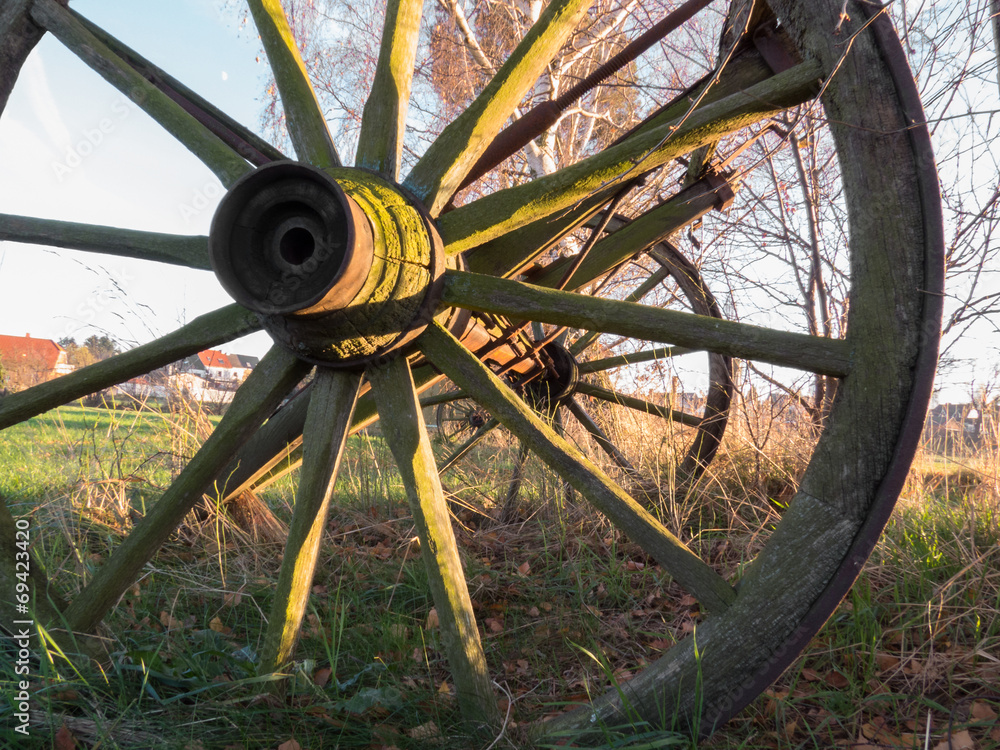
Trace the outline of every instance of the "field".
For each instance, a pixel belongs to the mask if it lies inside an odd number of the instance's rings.
[[[235,525],[208,497],[153,560],[98,633],[110,661],[70,660],[50,641],[33,667],[32,739],[39,747],[134,748],[471,748],[482,744],[462,736],[413,526],[390,454],[375,430],[349,439],[307,620],[292,673],[282,692],[254,666],[278,568],[280,550]],[[1000,748],[1000,464],[991,450],[968,459],[920,454],[886,533],[849,596],[791,669],[747,710],[708,741],[662,731],[625,739],[608,732],[607,746],[641,748]],[[494,521],[517,458],[517,446],[500,435],[444,476],[471,591],[506,725],[492,747],[517,747],[526,726],[621,681],[699,625],[698,606],[652,562],[542,468],[529,460],[514,514],[503,525]],[[4,432],[0,448],[0,494],[17,518],[29,518],[36,556],[70,599],[197,448],[213,417],[67,406]],[[671,435],[653,437],[640,425],[622,424],[630,454],[658,484],[660,517],[720,570],[737,574],[788,501],[810,440],[794,427],[769,425],[765,441],[752,419],[742,419],[707,476],[683,503],[670,470]],[[287,476],[260,494],[277,518],[288,521],[295,479]],[[15,694],[14,650],[0,652],[4,696]],[[1,738],[16,745],[11,706],[2,707]]]

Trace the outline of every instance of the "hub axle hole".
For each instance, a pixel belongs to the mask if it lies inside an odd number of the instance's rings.
[[[313,256],[316,246],[316,241],[312,232],[303,227],[291,227],[281,237],[279,241],[279,252],[282,258],[291,265],[299,266],[304,264]]]

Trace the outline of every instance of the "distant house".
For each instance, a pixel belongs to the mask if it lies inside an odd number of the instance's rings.
[[[72,371],[73,367],[68,363],[66,351],[54,341],[47,339],[32,338],[29,333],[22,337],[6,335],[0,335],[0,363],[5,375],[5,381],[0,387],[15,391],[24,389]]]
[[[217,388],[235,387],[242,383],[258,363],[260,359],[248,355],[228,354],[215,350],[205,350],[188,358],[181,364],[180,371],[196,375],[209,381]]]

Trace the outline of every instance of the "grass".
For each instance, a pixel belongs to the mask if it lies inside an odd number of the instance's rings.
[[[238,748],[472,748],[483,744],[463,734],[407,506],[387,448],[377,434],[361,434],[349,443],[297,657],[281,699],[255,667],[281,552],[191,517],[154,558],[100,631],[113,658],[103,665],[65,658],[56,648],[39,649],[32,677],[32,737],[39,747],[61,747],[70,734],[80,748]],[[997,693],[1000,680],[1000,504],[995,457],[957,463],[939,455],[920,457],[888,528],[849,596],[791,669],[748,709],[706,742],[661,731],[607,744],[634,747],[775,748],[923,748],[929,719],[932,748],[967,738],[980,750],[1000,746]],[[699,607],[637,547],[619,535],[531,459],[519,497],[519,523],[499,527],[489,518],[505,491],[518,448],[498,431],[445,478],[484,646],[507,719],[505,746],[515,746],[527,723],[562,711],[630,676],[696,627]],[[17,517],[30,517],[36,554],[72,597],[197,447],[204,415],[101,410],[67,406],[5,432],[0,443],[0,492]],[[653,435],[648,424],[622,425],[617,444],[668,488],[656,512],[720,569],[732,575],[755,553],[788,501],[810,445],[794,428],[771,424],[763,442],[759,423],[736,427],[699,490],[699,503],[682,504],[670,491],[671,435]],[[288,521],[295,478],[287,476],[262,494],[276,515]],[[14,694],[15,651],[0,649],[0,676],[9,700]],[[16,743],[11,707],[0,706],[0,742]]]

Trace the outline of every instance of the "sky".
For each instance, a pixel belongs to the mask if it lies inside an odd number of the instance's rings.
[[[0,122],[0,212],[180,234],[207,234],[214,208],[225,191],[215,176],[143,112],[47,34],[26,63]],[[69,336],[81,341],[93,333],[106,333],[128,345],[145,342],[230,301],[210,272],[96,254],[4,242],[0,244],[0,333],[58,339]],[[118,0],[76,0],[73,7],[248,126],[257,127],[267,67],[257,60],[259,53],[257,35],[240,26],[236,11],[219,10],[210,0],[185,0],[129,2]],[[251,354],[263,354],[270,341],[264,333],[225,348]]]
[[[0,212],[180,234],[206,234],[223,189],[215,176],[144,113],[48,35],[27,61],[0,124]],[[210,272],[87,253],[0,241],[0,333],[58,339],[106,333],[128,347],[168,333],[193,318],[231,302]],[[236,4],[198,0],[75,0],[72,6],[246,125],[259,131],[262,96],[268,73],[254,30],[241,26]],[[939,401],[967,401],[970,369],[939,379]],[[271,343],[265,332],[222,346],[227,351],[261,356]]]

